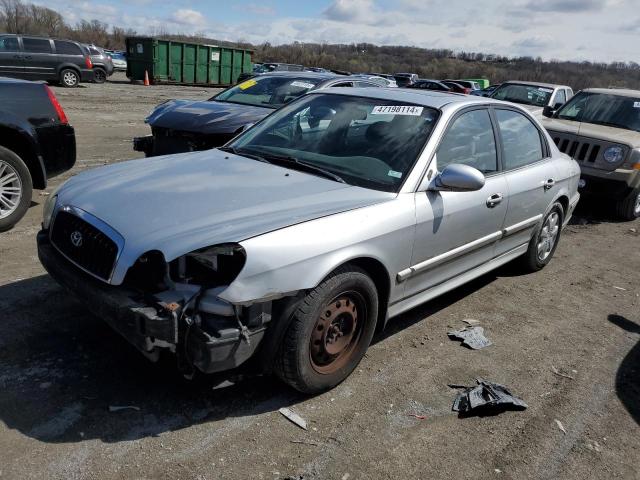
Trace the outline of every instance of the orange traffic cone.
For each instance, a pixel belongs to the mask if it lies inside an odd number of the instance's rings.
[[[148,72],[149,71],[145,70],[144,81],[144,86],[150,86],[150,84]]]

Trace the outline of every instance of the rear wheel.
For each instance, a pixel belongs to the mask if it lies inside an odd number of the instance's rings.
[[[378,297],[375,285],[368,275],[362,270],[353,265],[339,268],[301,300],[294,314],[283,341],[276,367],[276,372],[279,377],[294,388],[305,393],[317,393],[330,389],[348,377],[362,359],[374,334],[378,312]]]
[[[32,180],[28,169],[24,162],[15,153],[0,146],[0,232],[8,230],[14,226],[25,214],[30,204],[32,193]]]
[[[616,206],[617,214],[620,218],[630,221],[640,217],[640,188],[634,190],[624,199],[618,202]]]
[[[107,76],[106,71],[100,68],[95,68],[94,71],[94,82],[100,84],[105,83],[107,79]]]
[[[80,82],[80,75],[75,70],[71,69],[65,69],[60,72],[60,82],[62,86],[69,88],[73,88],[78,86]]]
[[[521,260],[523,267],[526,271],[533,272],[540,270],[548,264],[553,256],[558,244],[564,219],[564,210],[562,206],[559,202],[555,202],[545,216],[541,224],[534,234],[531,240],[527,251]]]

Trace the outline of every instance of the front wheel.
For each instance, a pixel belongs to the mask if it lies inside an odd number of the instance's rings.
[[[69,69],[65,69],[60,72],[60,81],[61,85],[67,88],[73,88],[78,86],[80,82],[80,75],[75,70]]]
[[[617,213],[620,218],[624,220],[630,221],[640,217],[640,188],[637,188],[630,193],[626,198],[618,202],[616,206]]]
[[[32,191],[32,181],[31,176],[27,167],[20,157],[10,150],[0,147],[0,232],[8,230],[14,226],[25,214],[31,201]]]
[[[375,330],[378,313],[378,295],[375,285],[367,273],[355,266],[346,266],[339,268],[301,300],[295,311],[284,338],[276,364],[276,373],[286,383],[303,393],[318,393],[332,388],[348,377],[362,359],[371,341]]]
[[[549,263],[557,247],[560,238],[564,217],[564,210],[562,206],[559,202],[555,202],[544,217],[540,226],[538,227],[530,241],[528,249],[522,259],[522,265],[525,270],[529,272],[534,272],[542,269]]]

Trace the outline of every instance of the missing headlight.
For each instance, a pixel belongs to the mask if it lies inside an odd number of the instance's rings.
[[[181,257],[170,263],[170,274],[172,279],[177,282],[195,284],[208,288],[229,284],[237,277],[244,265],[246,258],[244,249],[239,244],[223,244],[197,250]]]

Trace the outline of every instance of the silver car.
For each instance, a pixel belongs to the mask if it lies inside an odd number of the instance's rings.
[[[39,256],[46,270],[153,361],[162,349],[173,351],[186,373],[223,371],[242,365],[274,373],[301,392],[320,392],[344,380],[360,362],[377,328],[383,328],[388,320],[516,258],[527,271],[542,269],[552,258],[562,231],[578,201],[579,164],[559,151],[544,129],[524,108],[484,98],[415,90],[336,88],[309,93],[272,114],[220,149],[115,164],[76,175],[48,199],[38,240]]]

